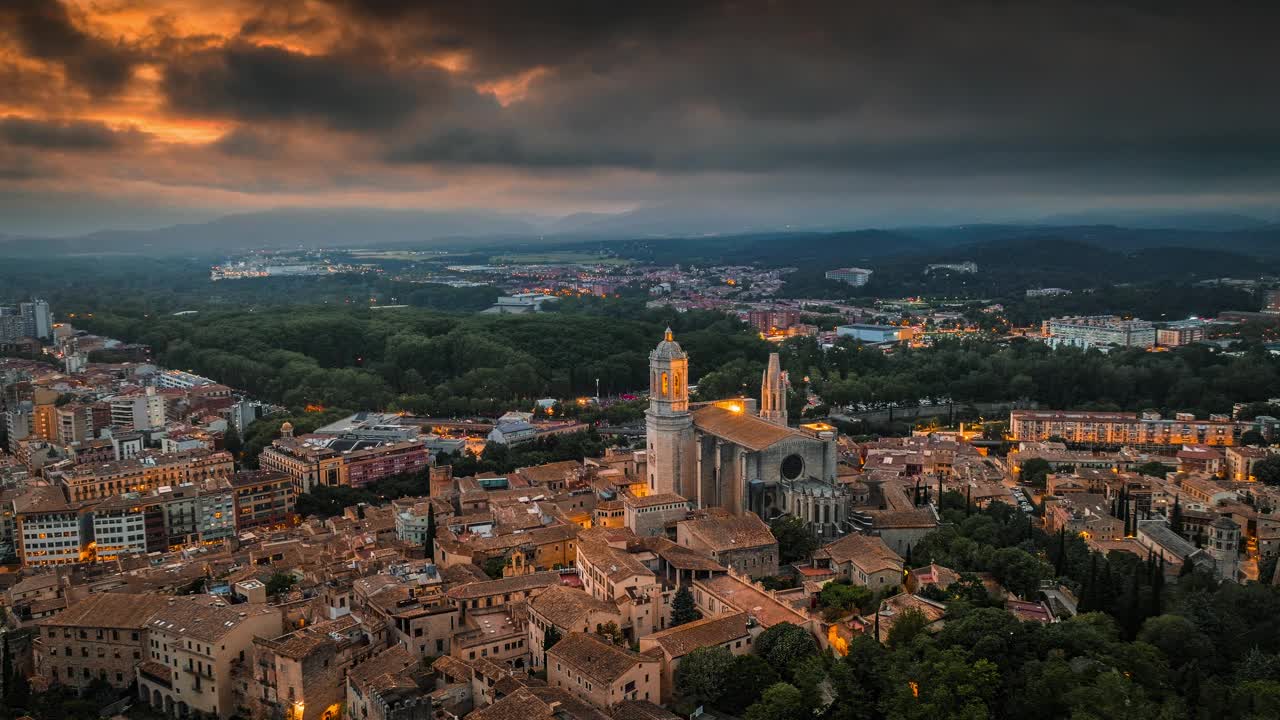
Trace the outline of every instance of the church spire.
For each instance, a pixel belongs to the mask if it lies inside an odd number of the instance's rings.
[[[785,427],[788,423],[786,399],[786,383],[785,376],[780,367],[780,359],[778,353],[771,353],[766,370],[764,371],[762,380],[760,417],[772,423]]]

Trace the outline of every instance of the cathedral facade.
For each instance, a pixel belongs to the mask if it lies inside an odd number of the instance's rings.
[[[836,430],[820,422],[789,428],[786,405],[786,382],[777,353],[771,355],[762,379],[760,413],[753,412],[753,403],[739,398],[691,405],[688,398],[688,358],[668,328],[663,339],[650,354],[650,406],[646,413],[646,465],[649,493],[673,493],[688,499],[698,508],[719,507],[737,515],[751,510],[767,521],[782,515],[794,515],[810,523],[816,533],[827,538],[844,533],[850,495],[837,481]]]

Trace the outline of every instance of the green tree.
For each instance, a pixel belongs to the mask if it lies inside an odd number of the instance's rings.
[[[984,720],[992,716],[993,703],[1000,685],[1000,674],[996,665],[988,660],[973,660],[963,648],[955,647],[942,650],[930,648],[921,659],[909,662],[899,670],[890,694],[884,704],[888,717],[904,720]]]
[[[755,651],[762,657],[783,677],[789,677],[793,665],[804,658],[818,653],[818,647],[814,637],[806,630],[787,621],[772,626],[760,634],[755,640]]]
[[[1268,444],[1264,436],[1256,430],[1250,429],[1241,434],[1239,444],[1247,446],[1262,446]]]
[[[1047,476],[1053,471],[1048,461],[1038,457],[1034,457],[1027,460],[1020,465],[1020,483],[1040,488],[1046,487]]]
[[[808,559],[818,547],[819,543],[808,524],[800,518],[792,516],[774,520],[770,528],[779,545],[779,561],[784,564]]]
[[[671,627],[682,625],[702,618],[702,613],[695,607],[694,598],[687,585],[681,585],[672,599],[672,614]]]
[[[854,585],[848,582],[833,581],[826,584],[819,593],[818,602],[824,608],[831,609],[834,614],[842,614],[852,611],[870,607],[873,597],[872,591],[864,586]]]
[[[223,445],[226,451],[230,453],[235,459],[239,459],[243,446],[242,440],[234,425],[228,424],[223,439]]]
[[[716,707],[732,715],[739,716],[751,705],[758,701],[765,689],[780,681],[780,676],[765,660],[754,654],[735,656],[725,680],[723,693]]]
[[[1259,481],[1271,486],[1280,486],[1280,455],[1272,454],[1257,461],[1253,467],[1253,475]]]
[[[493,579],[501,579],[503,576],[503,571],[507,564],[507,560],[505,556],[496,556],[485,559],[482,568],[486,574]]]
[[[734,658],[728,650],[720,646],[696,648],[683,658],[676,670],[674,678],[676,694],[690,706],[711,705],[720,700],[725,691],[726,683],[734,663]]]
[[[1164,478],[1166,474],[1175,470],[1172,466],[1156,461],[1151,461],[1136,466],[1132,469],[1137,473],[1149,476]]]
[[[812,716],[812,707],[798,688],[784,682],[779,682],[767,688],[763,693],[760,700],[748,708],[745,720],[809,720]]]
[[[549,625],[544,635],[543,645],[542,648],[544,652],[550,649],[561,640],[562,636],[558,629],[553,625]]]
[[[296,578],[291,573],[280,571],[276,571],[268,580],[266,584],[266,591],[269,596],[275,596],[286,592],[292,588],[297,582]]]
[[[433,504],[429,504],[428,511],[427,527],[424,536],[424,554],[425,558],[434,562],[435,552],[435,541],[437,532],[435,511]]]
[[[929,620],[919,609],[912,607],[904,610],[900,613],[887,634],[886,641],[890,648],[899,648],[908,644],[922,633],[929,624]]]

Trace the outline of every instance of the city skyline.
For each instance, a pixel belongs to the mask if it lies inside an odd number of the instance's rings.
[[[1267,36],[1277,11],[1262,5],[1221,10],[1183,3],[1108,7],[1061,2],[1009,5],[916,2],[876,8],[854,4],[682,3],[625,7],[551,3],[426,4],[348,0],[198,4],[170,0],[17,2],[0,8],[0,235],[60,235],[114,227],[145,228],[281,207],[462,210],[544,217],[652,208],[655,216],[723,215],[751,227],[919,224],[1030,219],[1074,211],[1164,208],[1253,211],[1273,220],[1277,186],[1275,99],[1264,90],[1279,52]]]

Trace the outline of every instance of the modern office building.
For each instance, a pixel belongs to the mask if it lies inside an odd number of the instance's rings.
[[[1165,347],[1176,347],[1190,344],[1204,340],[1208,322],[1197,319],[1191,319],[1183,321],[1169,323],[1157,329],[1157,345]]]
[[[902,327],[859,324],[837,326],[836,332],[839,337],[847,337],[868,343],[896,342],[908,338],[911,332],[909,328]]]
[[[1043,323],[1042,330],[1049,344],[1082,347],[1115,346],[1149,348],[1156,344],[1156,330],[1152,322],[1108,315],[1104,316],[1074,316],[1049,319]]]
[[[825,274],[825,279],[839,281],[857,287],[866,285],[874,271],[869,269],[853,267],[839,268],[827,271]]]

